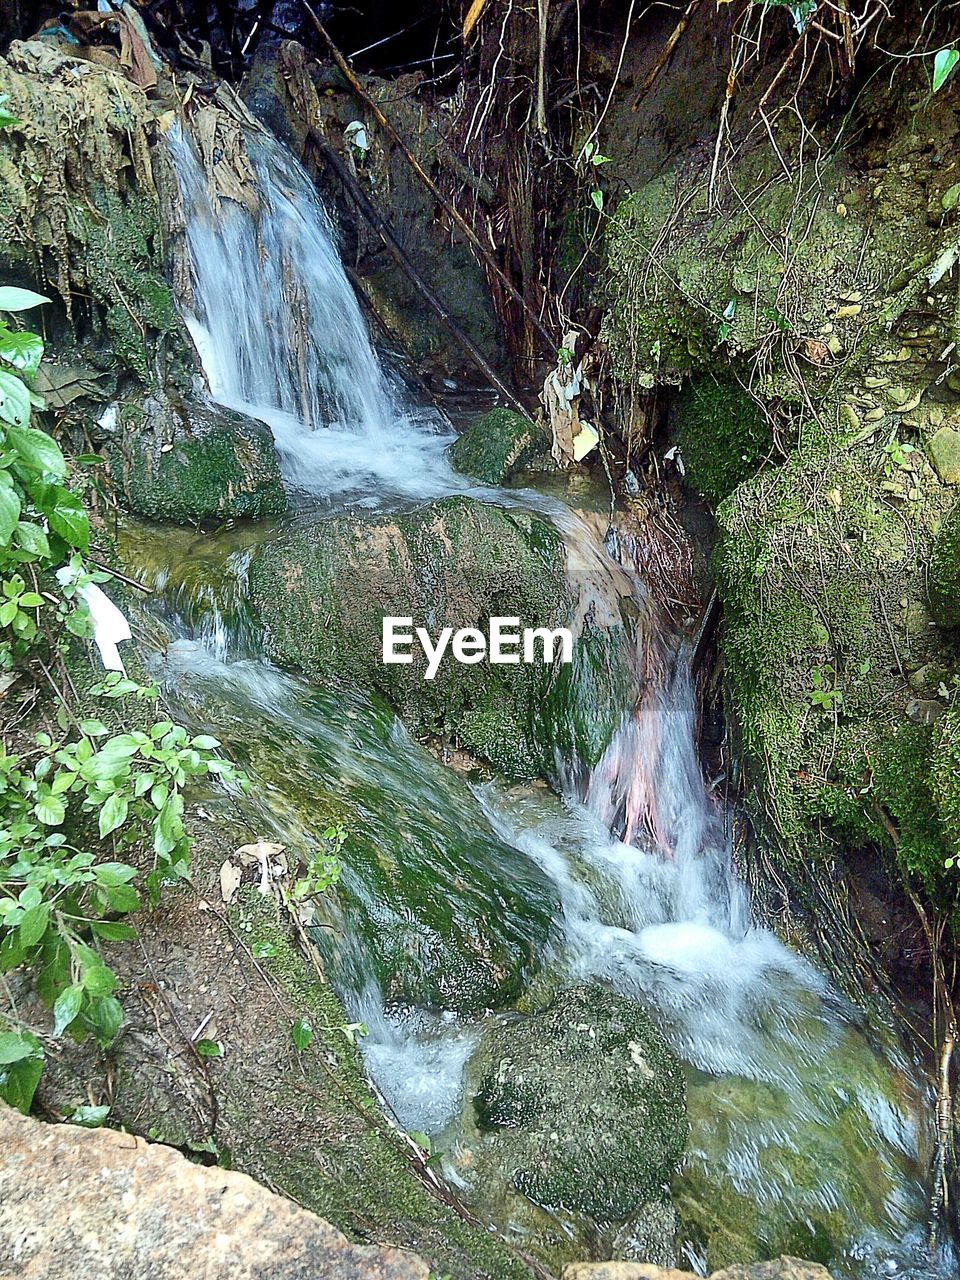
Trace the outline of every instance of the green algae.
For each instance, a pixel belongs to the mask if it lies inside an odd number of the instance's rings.
[[[537,459],[548,454],[550,442],[543,430],[519,414],[504,408],[497,408],[483,415],[469,426],[450,448],[449,457],[455,468],[464,474],[491,485],[502,484]]]

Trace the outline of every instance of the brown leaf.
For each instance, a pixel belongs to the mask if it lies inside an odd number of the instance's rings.
[[[220,867],[220,886],[222,899],[225,905],[229,905],[233,899],[241,882],[241,870],[227,859]]]

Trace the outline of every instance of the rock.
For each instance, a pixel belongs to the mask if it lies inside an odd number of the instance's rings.
[[[713,1273],[708,1280],[831,1280],[830,1274],[823,1266],[786,1256],[774,1260],[734,1266]],[[595,1263],[575,1263],[565,1268],[561,1280],[689,1280],[691,1273],[647,1264],[614,1261]]]
[[[906,703],[905,714],[911,722],[919,725],[930,726],[943,714],[945,707],[941,702],[933,699],[911,699]]]
[[[942,483],[949,485],[960,485],[960,431],[950,427],[944,426],[937,430],[927,444],[928,456]]]
[[[636,606],[613,584],[610,601],[586,614],[578,602],[585,583],[595,586],[588,561],[567,579],[568,552],[563,538],[545,518],[456,496],[395,515],[334,518],[259,546],[251,560],[249,581],[253,601],[267,630],[272,656],[316,679],[344,676],[385,696],[413,732],[450,737],[512,777],[530,777],[555,770],[557,754],[595,764],[618,726],[631,692],[630,657]],[[519,617],[521,629],[570,624],[576,637],[571,664],[522,663],[515,665],[461,665],[448,653],[432,680],[425,680],[426,660],[416,642],[411,665],[383,664],[383,617],[411,617],[435,637],[442,627],[489,629],[491,616]]]
[[[114,474],[128,509],[138,515],[181,523],[238,518],[255,519],[282,512],[286,504],[277,454],[270,429],[262,422],[216,405],[177,399],[163,392],[146,397],[142,404],[123,404],[118,415],[122,439],[110,449]]]
[[[944,519],[934,539],[929,562],[927,594],[931,615],[939,626],[951,629],[960,626],[960,503],[958,503]]]
[[[0,1141],[5,1155],[0,1170],[0,1257],[21,1280],[74,1280],[78,1276],[96,1276],[98,1280],[126,1280],[132,1276],[148,1276],[153,1280],[217,1280],[227,1273],[235,1280],[425,1280],[430,1268],[413,1253],[389,1247],[356,1245],[322,1219],[262,1187],[247,1175],[192,1163],[174,1149],[119,1132],[41,1123],[0,1105]]]
[[[472,423],[451,447],[449,455],[452,464],[462,473],[488,484],[502,484],[517,472],[528,466],[536,459],[549,455],[550,442],[545,432],[527,419],[509,409],[499,408],[491,411]]]
[[[598,1230],[631,1221],[631,1239],[644,1242],[653,1261],[671,1262],[676,1225],[668,1197],[669,1182],[684,1154],[687,1136],[684,1075],[679,1061],[643,1007],[595,983],[566,990],[542,1013],[520,1019],[512,1017],[489,1023],[468,1069],[463,1144],[456,1155],[456,1176],[467,1181],[480,1205],[507,1202],[522,1222],[527,1202],[560,1217],[582,1253],[590,1248]],[[660,1231],[645,1231],[641,1218],[648,1216]]]

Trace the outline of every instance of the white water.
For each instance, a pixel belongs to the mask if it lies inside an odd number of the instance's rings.
[[[914,1099],[889,1097],[892,1075],[868,1047],[848,1010],[814,967],[753,924],[746,893],[734,870],[724,813],[704,785],[696,752],[694,694],[681,661],[673,678],[663,677],[626,722],[595,771],[585,778],[561,766],[565,804],[529,803],[492,784],[477,793],[492,825],[554,880],[562,902],[562,944],[553,962],[563,981],[597,979],[653,1007],[690,1069],[692,1131],[690,1161],[722,1174],[758,1204],[797,1204],[799,1216],[843,1204],[872,1181],[871,1228],[849,1247],[868,1261],[867,1274],[926,1276],[916,1239],[923,1218]],[[215,399],[271,425],[291,488],[322,497],[377,503],[382,497],[423,498],[463,489],[442,457],[447,438],[404,408],[382,370],[309,179],[278,144],[260,138],[252,143],[258,212],[214,198],[188,138],[174,131],[170,141],[184,195],[195,294],[188,319]],[[363,1047],[371,1073],[400,1121],[407,1129],[442,1134],[457,1114],[464,1068],[479,1031],[449,1015],[385,1008],[377,990],[368,984],[342,994],[371,1031]],[[822,1174],[811,1185],[795,1186],[789,1156],[822,1152]],[[858,1170],[863,1150],[844,1151],[839,1127],[854,1109],[872,1166]],[[221,618],[205,630],[221,661],[229,656]],[[590,563],[607,558],[599,540],[580,547]],[[561,522],[569,538],[582,527],[569,515]],[[731,1081],[733,1101],[715,1088]],[[254,716],[271,702],[253,698]]]
[[[200,356],[213,398],[220,404],[266,422],[273,431],[289,486],[318,497],[361,499],[375,494],[423,498],[458,487],[443,453],[451,438],[436,414],[405,408],[399,388],[388,379],[370,340],[368,329],[336,248],[332,228],[309,177],[285,148],[265,134],[250,134],[247,145],[254,172],[249,188],[257,207],[254,211],[213,191],[188,133],[176,125],[167,136],[183,200],[193,296],[184,316]]]

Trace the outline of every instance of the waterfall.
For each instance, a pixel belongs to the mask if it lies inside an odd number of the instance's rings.
[[[594,770],[559,769],[559,796],[489,780],[472,788],[493,830],[552,879],[562,904],[548,979],[559,984],[596,979],[653,1009],[687,1066],[692,1127],[688,1170],[702,1170],[711,1195],[722,1184],[766,1212],[781,1208],[791,1221],[855,1206],[838,1231],[844,1254],[835,1264],[841,1276],[932,1276],[937,1266],[922,1261],[924,1211],[917,1098],[907,1065],[889,1043],[880,1054],[855,1014],[814,966],[755,923],[732,856],[728,816],[705,783],[697,753],[696,698],[684,653],[651,617],[640,558],[628,564],[579,519],[542,501],[564,533],[581,611],[617,613],[622,584],[606,577],[626,574],[656,662],[637,654],[645,691]],[[308,176],[280,145],[259,133],[246,139],[252,170],[246,204],[215,196],[187,131],[173,129],[168,138],[183,196],[193,296],[182,303],[215,401],[270,424],[293,492],[353,503],[427,497],[463,489],[443,459],[447,438],[428,417],[410,410],[380,364],[335,245],[331,227]],[[315,711],[313,691],[255,657],[256,628],[243,629],[246,548],[234,548],[226,571],[210,582],[191,543],[179,558],[198,569],[175,593],[166,577],[153,583],[177,621],[163,656],[168,687],[185,719],[235,745],[261,741],[251,768],[264,831],[295,848],[311,841],[310,810],[289,800],[320,766],[389,801],[390,817],[420,813],[447,830],[462,830],[464,812],[416,777],[411,743],[358,737],[357,721],[329,723]],[[403,1127],[448,1136],[455,1130],[462,1075],[483,1023],[420,1009],[388,1009],[360,964],[355,988],[340,993],[371,1033],[362,1046],[372,1075]],[[486,499],[516,506],[535,504],[530,494],[485,490]],[[176,542],[165,534],[160,555],[177,558]]]
[[[456,487],[443,453],[450,439],[438,415],[407,408],[398,384],[387,376],[371,342],[366,323],[336,247],[333,230],[309,176],[282,145],[265,133],[250,131],[245,139],[250,168],[243,202],[219,195],[213,188],[187,127],[173,126],[167,138],[181,192],[192,297],[184,300],[184,318],[199,353],[213,399],[219,404],[266,422],[272,429],[291,488],[322,497],[364,496],[370,501],[375,491],[420,498]]]

